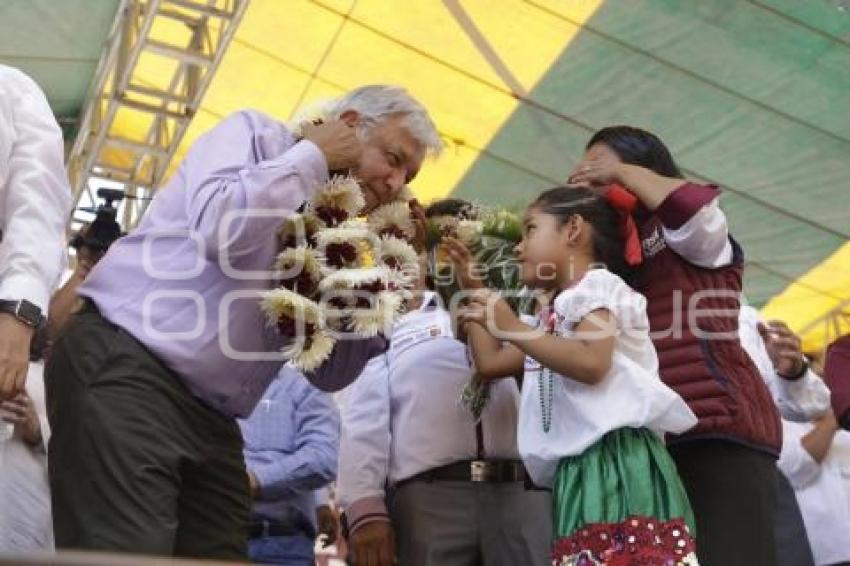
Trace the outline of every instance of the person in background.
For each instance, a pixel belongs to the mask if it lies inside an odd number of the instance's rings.
[[[314,548],[317,532],[317,504],[316,492],[335,479],[339,438],[339,415],[331,395],[315,388],[293,367],[286,365],[272,382],[250,417],[239,421],[245,443],[244,452],[253,501],[249,531],[249,557],[256,563],[296,566],[311,566],[315,563]]]
[[[844,430],[850,430],[850,334],[837,338],[828,348],[824,360],[824,378],[831,391],[832,408],[838,422]]]
[[[755,364],[768,387],[784,420],[804,423],[824,416],[830,409],[830,398],[829,391],[823,381],[810,367],[802,353],[800,339],[781,321],[764,322],[755,308],[742,304],[739,315],[739,331],[741,344]],[[815,563],[804,522],[793,487],[781,467],[777,479],[777,501],[776,522],[777,566],[809,566]],[[783,442],[783,452],[787,449]]]
[[[43,375],[43,364],[40,360],[29,363],[26,391],[9,400],[0,401],[0,553],[21,553],[37,551],[49,551],[53,549],[53,535],[50,496],[47,474],[47,444],[50,433],[45,410]]]
[[[59,283],[66,260],[64,230],[71,205],[71,193],[64,167],[62,134],[44,95],[34,81],[17,69],[0,64],[0,402],[24,392],[33,334],[47,320],[49,296]]]
[[[77,290],[94,267],[103,257],[111,246],[121,235],[121,229],[113,214],[101,207],[93,223],[82,225],[68,245],[76,251],[76,260],[73,272],[64,284],[52,297],[50,303],[50,309],[51,313],[46,326],[46,339],[48,345],[54,341],[59,332],[67,323],[73,311],[81,306],[82,302],[77,294]]]
[[[463,390],[476,373],[464,343],[457,338],[448,312],[437,294],[428,290],[427,267],[421,253],[419,291],[407,306],[407,312],[394,326],[389,351],[371,360],[359,379],[341,393],[342,432],[337,493],[348,527],[348,559],[358,566],[463,566],[480,563],[486,566],[549,565],[549,546],[551,535],[551,493],[534,487],[519,457],[516,438],[519,395],[517,382],[507,379],[493,385],[479,420],[459,402]],[[425,216],[455,215],[469,204],[454,198],[430,204]]]
[[[34,81],[17,69],[0,64],[0,552],[22,552],[51,549],[53,545],[49,490],[47,483],[46,442],[49,436],[44,407],[43,364],[38,359],[40,352],[33,337],[44,327],[50,295],[58,284],[65,264],[64,229],[71,203],[71,191],[64,171],[62,134],[44,95]]]
[[[779,466],[794,488],[817,566],[845,566],[850,564],[850,544],[847,537],[850,532],[850,432],[841,430],[834,413],[830,409],[827,414],[809,423],[799,423],[783,420],[783,445]]]

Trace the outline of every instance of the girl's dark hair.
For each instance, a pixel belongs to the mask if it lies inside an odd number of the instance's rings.
[[[425,210],[425,216],[429,218],[437,216],[450,216],[455,217],[461,220],[477,220],[478,213],[475,206],[470,202],[462,199],[452,198],[445,198],[432,202]]]
[[[596,132],[586,145],[586,150],[598,143],[603,143],[618,155],[621,160],[625,163],[636,165],[649,169],[662,176],[677,178],[684,178],[669,150],[659,138],[650,132],[630,126],[620,125],[606,127]]]
[[[560,228],[574,215],[580,215],[592,228],[591,234],[592,250],[596,262],[604,265],[610,271],[630,283],[635,275],[634,270],[625,260],[625,244],[621,229],[621,213],[610,205],[604,198],[585,186],[568,185],[553,188],[542,193],[529,207],[555,217]]]

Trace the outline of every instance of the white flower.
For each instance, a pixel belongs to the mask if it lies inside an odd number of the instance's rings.
[[[313,330],[324,327],[324,317],[319,305],[297,293],[286,289],[280,288],[264,292],[261,296],[261,307],[265,314],[270,325],[281,327],[285,325],[294,329],[296,333],[300,331],[310,334]],[[281,332],[285,335],[293,335],[293,333]]]
[[[352,331],[364,338],[372,337],[381,332],[387,335],[391,334],[391,326],[400,312],[402,304],[402,298],[396,293],[384,291],[378,293],[374,298],[373,305],[369,308],[356,308],[350,315],[350,324]]]
[[[310,243],[315,234],[320,230],[325,228],[325,224],[317,217],[313,214],[308,212],[303,214],[294,214],[286,218],[278,231],[278,237],[281,248],[294,247]]]
[[[318,250],[323,254],[327,272],[342,268],[354,268],[363,266],[367,252],[375,248],[377,244],[377,238],[373,233],[357,224],[347,222],[336,228],[325,229],[316,234],[316,242]]]
[[[391,279],[391,274],[388,268],[382,266],[362,269],[341,269],[325,277],[320,284],[320,291],[325,292],[337,290],[343,290],[362,289],[373,286],[380,290],[385,289],[387,284]]]
[[[457,225],[456,230],[457,238],[468,246],[473,244],[477,238],[481,233],[483,225],[481,221],[473,220],[460,220]]]
[[[441,236],[447,236],[456,237],[458,225],[460,221],[457,217],[449,215],[440,215],[429,218],[429,222],[435,227]]]
[[[332,353],[336,341],[327,333],[323,330],[318,330],[312,336],[306,337],[297,337],[288,345],[282,349],[282,353],[289,358],[299,371],[312,371],[319,367]]]
[[[359,183],[351,176],[336,175],[317,190],[311,202],[313,213],[329,226],[334,226],[358,215],[365,205],[365,201]]]
[[[371,229],[376,233],[380,235],[389,235],[404,239],[409,241],[414,239],[416,235],[416,230],[415,225],[412,219],[409,207],[405,202],[397,201],[391,203],[385,204],[377,208],[368,215],[368,222]]]
[[[378,253],[381,261],[383,263],[392,270],[401,272],[407,277],[415,277],[418,273],[418,257],[416,252],[412,246],[406,241],[392,236],[383,236],[380,241],[380,245]]]
[[[304,246],[300,246],[296,248],[287,248],[278,255],[273,266],[275,273],[275,278],[280,281],[280,285],[290,290],[306,296],[312,296],[323,276],[322,264],[319,254],[315,249]]]
[[[329,228],[322,230],[316,234],[316,241],[318,249],[322,249],[330,243],[351,242],[363,240],[369,243],[376,239],[373,233],[360,223],[354,222],[346,222],[335,228]]]

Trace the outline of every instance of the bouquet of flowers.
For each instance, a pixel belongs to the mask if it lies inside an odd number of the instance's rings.
[[[356,218],[365,203],[358,182],[350,176],[335,176],[315,191],[314,196],[301,212],[287,218],[278,231],[280,251],[274,262],[275,288],[263,294],[261,304],[269,324],[275,326],[288,341],[281,352],[301,371],[312,371],[322,364],[332,352],[339,333],[349,332],[365,339],[388,331],[401,310],[404,301],[415,280],[417,261],[412,243],[415,233],[407,201],[412,197],[408,191],[403,191],[399,201],[383,205],[375,210],[365,219]]]
[[[451,304],[451,298],[459,289],[454,268],[442,252],[439,245],[442,238],[448,236],[458,239],[468,247],[474,259],[476,274],[483,286],[504,292],[506,300],[518,314],[528,313],[532,303],[532,294],[525,289],[520,279],[519,266],[513,251],[522,236],[521,219],[514,213],[506,209],[486,209],[480,206],[474,206],[459,217],[439,216],[430,219],[427,236],[430,269],[438,292],[445,305]]]
[[[457,216],[438,216],[430,219],[427,234],[427,241],[429,249],[429,268],[433,276],[436,289],[445,305],[451,305],[454,294],[460,290],[454,267],[440,250],[440,239],[449,236],[457,239],[468,247],[474,259],[475,275],[483,286],[504,292],[505,299],[518,314],[529,313],[533,303],[533,296],[524,286],[520,278],[519,267],[513,251],[523,235],[521,221],[516,214],[506,209],[485,209],[480,206],[474,206]],[[474,375],[462,391],[459,402],[471,412],[478,421],[489,398],[489,387]]]

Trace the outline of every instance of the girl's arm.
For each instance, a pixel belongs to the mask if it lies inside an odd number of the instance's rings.
[[[571,338],[545,334],[531,328],[520,321],[505,302],[494,293],[485,291],[476,295],[465,316],[469,320],[485,326],[493,335],[493,340],[503,339],[509,341],[518,349],[552,371],[589,385],[599,383],[610,370],[613,358],[616,327],[613,315],[606,309],[597,309],[587,314],[575,327],[576,336]]]
[[[469,321],[465,326],[476,370],[482,379],[486,381],[506,377],[523,375],[525,355],[522,350],[510,344],[506,345],[494,337],[482,325]]]

